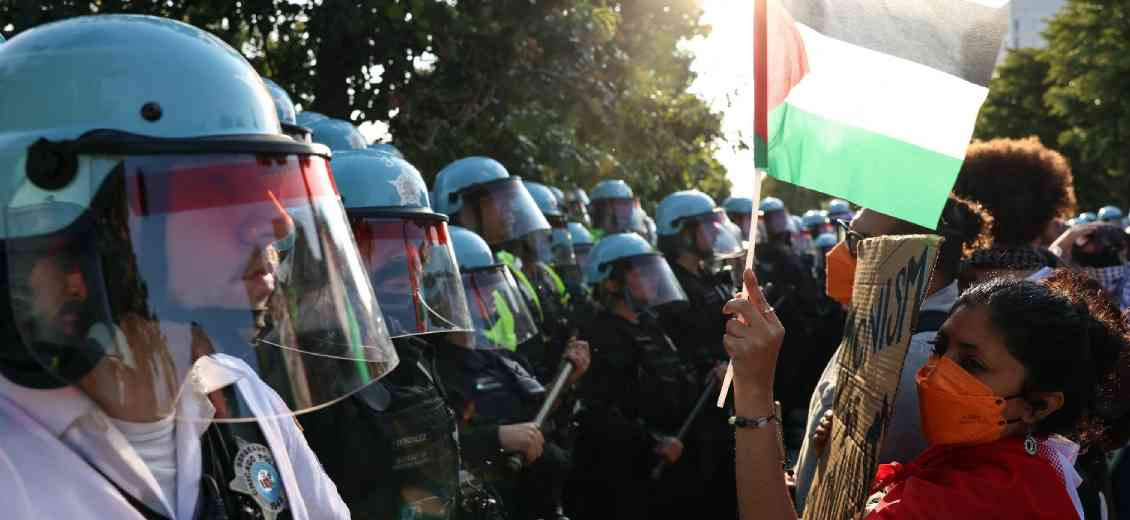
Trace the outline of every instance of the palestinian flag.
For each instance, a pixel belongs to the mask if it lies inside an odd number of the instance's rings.
[[[1007,0],[756,0],[755,31],[763,45],[755,41],[755,132],[757,136],[756,164],[778,179],[849,200],[857,204],[931,228],[935,226],[960,167],[997,58],[1008,19]]]

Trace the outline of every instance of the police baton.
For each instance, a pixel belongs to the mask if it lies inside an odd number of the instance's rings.
[[[565,359],[559,368],[549,391],[541,407],[537,413],[533,422],[536,427],[540,429],[544,421],[551,412],[557,403],[569,377],[575,368],[572,361]],[[510,455],[507,463],[510,469],[516,472],[520,471],[523,466],[523,459],[521,454],[514,453]]]
[[[689,430],[694,421],[701,413],[712,394],[716,391],[719,381],[712,371],[706,387],[700,396],[692,409],[680,427],[675,438],[681,442]],[[659,480],[664,470],[668,463],[665,458],[661,458],[650,474],[651,480]]]

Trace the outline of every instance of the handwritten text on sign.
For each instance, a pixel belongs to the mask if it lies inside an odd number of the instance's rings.
[[[931,235],[868,238],[861,242],[853,294],[838,358],[838,380],[833,407],[835,415],[828,455],[818,467],[805,508],[805,520],[838,520],[855,518],[860,516],[879,462],[877,458],[889,422],[903,364],[915,323],[936,260],[940,237]]]

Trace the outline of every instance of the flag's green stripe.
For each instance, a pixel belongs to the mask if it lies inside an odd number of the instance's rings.
[[[865,207],[934,229],[961,165],[961,160],[883,135],[860,129],[801,110],[786,103],[769,112],[770,145],[768,173],[777,179],[848,200]],[[922,122],[908,122],[908,124],[929,124]]]

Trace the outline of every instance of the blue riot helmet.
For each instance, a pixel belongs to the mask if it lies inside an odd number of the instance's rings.
[[[582,188],[576,187],[569,190],[564,193],[564,208],[569,220],[581,223],[587,227],[591,227],[592,223],[588,209],[590,204],[590,200],[586,192]]]
[[[1097,220],[1105,223],[1116,224],[1121,224],[1123,217],[1123,213],[1119,208],[1112,206],[1105,206],[1098,211]]]
[[[605,236],[592,249],[588,257],[585,271],[587,279],[596,287],[598,295],[621,297],[635,313],[652,312],[667,306],[686,303],[687,298],[665,258],[648,244],[643,238],[634,233],[619,233]]]
[[[334,151],[345,150],[356,150],[367,149],[366,140],[357,128],[350,122],[338,119],[326,118],[312,123],[309,127],[311,131],[311,138],[313,142],[325,145]]]
[[[747,240],[750,235],[750,229],[756,213],[753,206],[753,201],[751,198],[742,196],[731,196],[723,201],[722,207],[727,214],[728,218],[738,226],[741,231],[743,241]]]
[[[593,224],[598,235],[627,232],[633,232],[642,228],[634,194],[628,184],[622,180],[604,180],[597,184],[591,195],[591,201],[589,209]]]
[[[393,145],[388,143],[372,143],[368,145],[369,149],[389,154],[397,157],[403,159],[404,157],[400,150]]]
[[[554,186],[547,186],[551,191],[556,199],[558,204],[564,212],[565,208],[565,197],[564,193],[561,189]]]
[[[842,220],[849,223],[854,217],[854,213],[849,203],[840,199],[832,199],[828,202],[827,213],[830,220]]]
[[[456,344],[471,348],[516,350],[517,346],[535,336],[538,332],[533,315],[525,303],[516,282],[507,266],[496,261],[489,246],[482,238],[469,230],[456,226],[450,226],[448,230],[460,271],[462,282],[473,323],[474,333],[470,338],[465,334],[455,334]]]
[[[819,273],[823,271],[827,255],[836,244],[840,241],[836,233],[829,232],[821,234],[813,241],[814,272]]]
[[[1097,221],[1098,218],[1096,214],[1092,212],[1085,212],[1079,214],[1076,218],[1076,224],[1078,225],[1089,224]]]
[[[137,15],[102,15],[63,20],[28,30],[0,46],[0,203],[0,303],[6,314],[0,333],[0,373],[19,386],[42,388],[61,387],[80,381],[93,402],[155,418],[176,416],[179,391],[199,380],[202,371],[254,371],[296,414],[324,406],[350,395],[394,368],[398,360],[358,254],[329,169],[329,149],[283,136],[273,100],[256,72],[238,52],[210,33],[174,20]],[[232,407],[213,421],[248,421],[255,413],[244,407]],[[76,288],[62,296],[31,282],[32,277]],[[78,84],[98,86],[96,93],[75,91]],[[202,420],[196,414],[177,418],[189,422]]]
[[[660,248],[666,253],[673,254],[683,251],[690,251],[703,260],[722,259],[741,255],[741,242],[734,235],[725,211],[717,207],[711,197],[698,190],[687,190],[673,193],[665,197],[657,206],[657,232],[664,245]]]
[[[417,169],[402,158],[370,149],[336,152],[330,164],[362,259],[391,335],[396,337],[455,331],[469,332],[472,326],[458,268],[450,242],[446,216],[431,211],[425,182]]]
[[[553,259],[550,243],[551,227],[519,177],[511,176],[501,163],[486,157],[468,157],[449,164],[438,173],[433,188],[436,198],[432,204],[436,211],[449,215],[452,224],[464,227],[478,234],[493,248],[510,250],[527,263],[540,262],[551,263]]]
[[[328,119],[328,116],[314,111],[305,110],[296,113],[296,123],[301,126],[308,128],[315,123],[322,120]]]
[[[575,255],[578,265],[582,267],[586,266],[588,256],[595,242],[590,232],[582,223],[576,222],[569,222],[568,227],[570,234]]]
[[[566,216],[559,205],[556,197],[550,188],[540,183],[529,181],[523,181],[524,185],[537,205],[542,214],[551,226],[551,235],[550,244],[553,257],[552,265],[556,268],[562,268],[566,266],[576,266],[577,262],[572,246],[572,241],[567,224]]]
[[[792,221],[792,217],[785,205],[780,199],[773,197],[766,197],[759,203],[760,219],[765,224],[767,236],[767,240],[790,238],[796,224]]]
[[[811,237],[818,237],[824,233],[828,233],[833,231],[827,212],[822,210],[813,209],[805,212],[801,219],[801,224],[803,231]]]
[[[265,85],[273,100],[283,133],[298,141],[305,142],[310,142],[310,131],[306,128],[298,125],[296,118],[296,113],[294,104],[290,96],[283,88],[273,81],[267,78],[262,78]]]

